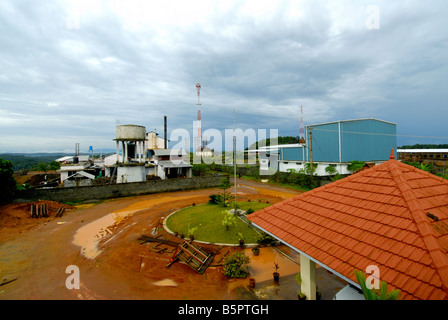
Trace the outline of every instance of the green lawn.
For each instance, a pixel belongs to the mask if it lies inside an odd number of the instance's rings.
[[[173,232],[177,231],[179,234],[183,233],[187,238],[190,234],[189,229],[196,228],[194,235],[195,240],[219,243],[239,244],[239,233],[241,233],[246,244],[251,243],[255,243],[260,235],[240,219],[236,217],[235,221],[235,225],[226,230],[226,227],[221,224],[227,209],[228,210],[232,209],[229,207],[225,208],[219,205],[205,204],[183,209],[172,215],[168,219],[166,223],[168,228]],[[241,209],[246,210],[251,207],[254,211],[262,209],[270,205],[266,203],[252,202],[237,202]]]

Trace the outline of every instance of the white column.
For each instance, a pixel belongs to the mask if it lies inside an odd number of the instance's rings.
[[[300,254],[300,267],[302,282],[301,286],[301,290],[306,296],[308,300],[316,300],[316,264],[308,258],[302,254]]]
[[[116,144],[116,163],[120,162],[119,161],[119,142],[117,139]]]

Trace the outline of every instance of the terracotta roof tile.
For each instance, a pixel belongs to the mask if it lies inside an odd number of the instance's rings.
[[[291,246],[317,260],[319,264],[341,274],[355,282],[353,271],[357,268],[361,270],[370,264],[378,264],[383,279],[388,281],[389,287],[401,289],[405,299],[448,299],[448,187],[448,181],[394,160],[390,160],[384,163],[362,171],[343,179],[286,200],[247,216],[253,223]],[[435,216],[438,220],[427,215],[428,211]]]

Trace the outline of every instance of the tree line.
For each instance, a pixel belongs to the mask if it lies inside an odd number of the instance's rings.
[[[41,171],[56,170],[60,168],[60,164],[54,160],[63,156],[63,154],[32,155],[16,154],[0,154],[0,158],[10,161],[12,165],[12,169],[14,172],[27,171],[35,171],[33,170]]]

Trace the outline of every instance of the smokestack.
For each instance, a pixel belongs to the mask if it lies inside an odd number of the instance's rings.
[[[167,116],[164,116],[164,148],[167,149],[167,141],[168,143],[167,134]]]

